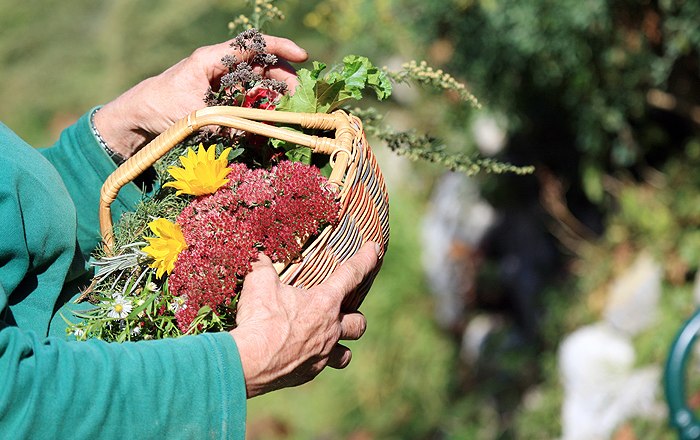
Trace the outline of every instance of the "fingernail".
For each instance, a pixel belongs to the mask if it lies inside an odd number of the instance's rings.
[[[379,255],[380,255],[381,251],[380,245],[378,243],[374,243],[375,249],[376,254]]]

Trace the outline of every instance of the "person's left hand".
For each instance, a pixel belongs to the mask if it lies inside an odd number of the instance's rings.
[[[241,55],[227,42],[215,45],[202,47],[196,50],[189,56],[157,76],[146,79],[104,106],[95,116],[95,126],[111,149],[127,158],[131,156],[153,138],[190,113],[204,107],[203,99],[207,89],[226,72],[220,58],[227,54]],[[307,58],[307,52],[289,39],[270,36],[265,36],[267,52],[277,56],[280,61],[266,71],[270,78],[286,82],[292,92],[298,83],[294,70],[288,62],[304,62]]]
[[[352,293],[376,266],[378,259],[378,245],[368,242],[353,256],[340,266],[322,283],[308,289],[300,289],[282,283],[269,258],[261,253],[258,261],[254,262],[252,271],[246,276],[237,307],[236,328],[230,331],[237,345],[245,378],[247,394],[249,398],[285,387],[296,386],[312,380],[327,366],[334,368],[345,368],[351,360],[351,349],[340,344],[339,340],[356,340],[362,336],[366,328],[366,318],[359,312],[345,312],[341,310],[343,300]]]

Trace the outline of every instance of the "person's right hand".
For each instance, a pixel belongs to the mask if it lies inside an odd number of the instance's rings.
[[[343,299],[353,291],[377,264],[377,244],[367,243],[354,256],[338,267],[325,282],[307,290],[293,287],[281,282],[269,258],[262,254],[245,279],[238,305],[237,328],[230,332],[236,343],[240,354],[248,398],[281,388],[299,385],[311,380],[326,367],[345,368],[351,360],[351,351],[337,342],[340,340],[355,340],[361,337],[366,327],[366,318],[359,312],[345,314],[340,311]]]

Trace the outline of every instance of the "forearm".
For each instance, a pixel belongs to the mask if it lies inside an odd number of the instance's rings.
[[[236,345],[228,334],[213,334],[169,340],[118,344],[109,344],[101,341],[69,342],[53,339],[43,340],[32,333],[9,327],[0,332],[0,431],[16,438],[244,438],[246,403],[245,387]]]

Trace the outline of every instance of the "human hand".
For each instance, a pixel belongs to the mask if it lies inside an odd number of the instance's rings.
[[[281,282],[269,258],[261,254],[259,260],[253,263],[253,269],[245,279],[238,305],[237,318],[237,328],[230,332],[236,342],[240,355],[249,398],[281,388],[299,385],[310,381],[326,367],[345,368],[351,360],[351,351],[337,342],[341,340],[355,340],[361,337],[366,327],[366,319],[360,312],[343,314],[340,309],[343,299],[353,291],[377,264],[377,244],[367,243],[354,256],[338,267],[325,282],[307,290],[292,287]]]
[[[127,158],[132,155],[153,138],[190,113],[204,107],[203,98],[208,88],[226,72],[221,60],[224,55],[233,54],[240,58],[241,54],[231,47],[230,41],[197,49],[189,56],[157,76],[146,79],[104,106],[95,116],[95,126],[111,149]],[[307,52],[290,40],[271,36],[264,36],[268,53],[278,56],[279,62],[266,71],[266,75],[273,79],[286,82],[290,90],[294,90],[298,83],[294,69],[288,62],[304,62],[307,58]]]

